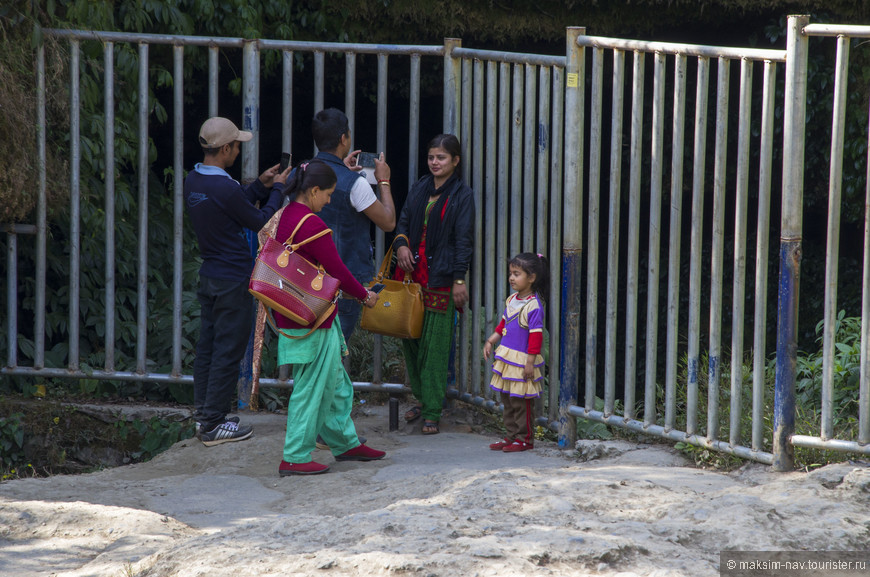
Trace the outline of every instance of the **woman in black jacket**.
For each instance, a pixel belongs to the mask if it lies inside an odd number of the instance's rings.
[[[472,190],[460,178],[460,143],[454,135],[442,134],[431,140],[428,149],[428,165],[430,173],[415,183],[408,193],[395,233],[407,235],[410,243],[401,238],[396,239],[398,267],[412,273],[413,280],[423,286],[425,312],[422,335],[419,339],[404,339],[403,351],[413,394],[420,403],[405,414],[407,422],[424,417],[423,434],[439,433],[439,424],[447,380],[449,355],[454,326],[454,310],[462,311],[468,301],[468,291],[465,278],[471,261],[474,237],[474,203]]]

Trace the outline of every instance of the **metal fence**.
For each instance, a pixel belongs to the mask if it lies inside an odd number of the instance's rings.
[[[37,224],[8,227],[8,355],[0,374],[190,383],[183,364],[181,329],[183,214],[181,199],[183,169],[193,161],[183,155],[185,45],[208,51],[209,115],[217,115],[221,53],[242,50],[243,128],[256,136],[242,151],[242,180],[257,178],[261,113],[261,54],[273,51],[281,55],[282,108],[268,111],[268,118],[281,118],[282,149],[291,151],[292,137],[324,103],[327,53],[344,55],[345,110],[355,128],[357,56],[366,53],[377,57],[377,150],[388,150],[405,145],[387,141],[386,123],[391,114],[387,64],[399,58],[408,59],[408,185],[418,176],[421,79],[429,68],[443,68],[443,129],[461,137],[465,175],[475,192],[477,215],[470,310],[459,317],[457,398],[495,409],[497,401],[487,387],[488,365],[479,356],[483,339],[492,331],[507,295],[507,259],[521,251],[544,252],[550,259],[548,394],[539,404],[544,422],[559,430],[562,445],[574,440],[577,417],[789,468],[794,445],[868,453],[870,396],[866,369],[861,374],[859,439],[832,440],[832,377],[827,368],[822,399],[824,418],[820,437],[794,436],[794,397],[808,36],[838,36],[838,57],[831,153],[828,282],[826,298],[825,364],[831,366],[835,315],[843,109],[849,38],[870,36],[868,28],[809,25],[805,17],[789,18],[788,50],[741,49],[592,37],[581,28],[568,28],[564,57],[473,50],[450,38],[440,47],[293,42],[53,30],[47,33],[70,42],[71,242],[69,273],[69,366],[45,368],[45,293],[46,257],[45,170],[39,172]],[[139,226],[136,367],[129,370],[114,369],[114,314],[105,315],[105,367],[84,372],[79,365],[79,168],[81,156],[79,101],[79,43],[100,41],[104,47],[106,173],[113,169],[114,43],[133,43],[139,52]],[[161,374],[147,371],[146,347],[148,310],[148,137],[149,46],[170,45],[172,50],[174,213],[172,371]],[[34,360],[31,367],[18,366],[17,238],[36,234]],[[105,308],[114,312],[113,183],[106,179]],[[782,211],[778,310],[769,295],[771,213]],[[777,310],[776,392],[771,400],[766,372],[767,321]],[[381,341],[375,340],[372,383],[354,383],[360,390],[407,391],[401,383],[381,383]],[[45,162],[45,53],[38,52],[40,158]],[[783,107],[782,198],[774,193],[780,168],[774,161],[777,103]],[[312,82],[314,110],[301,110],[293,101],[293,83]],[[865,239],[864,296],[870,284],[870,232]],[[276,379],[261,379],[263,386],[291,386],[284,372]],[[763,421],[774,414],[773,438],[764,438]],[[752,350],[747,376],[743,370],[745,350]],[[383,234],[377,233],[377,255],[383,254]],[[302,73],[293,64],[301,57],[308,59]],[[867,367],[867,344],[863,338],[862,367]],[[864,320],[870,314],[865,295]]]
[[[788,53],[789,73],[786,84],[783,184],[783,202],[780,289],[782,297],[777,355],[777,392],[783,396],[776,408],[777,426],[777,467],[790,469],[794,460],[789,446],[828,449],[868,454],[870,450],[870,359],[867,352],[870,345],[870,212],[870,161],[865,161],[866,189],[863,253],[861,353],[858,404],[858,439],[837,439],[834,431],[835,389],[834,380],[838,306],[837,295],[840,250],[839,246],[844,153],[851,40],[870,38],[870,26],[810,24],[808,16],[789,17]],[[824,150],[811,145],[806,139],[808,63],[811,37],[836,38],[836,56],[831,97],[832,104],[827,221],[827,245],[825,271],[822,390],[821,395],[821,427],[818,435],[795,435],[794,398],[796,374],[796,341],[800,263],[802,251],[803,203],[805,155],[824,154]],[[821,41],[815,48],[822,51],[831,45]]]

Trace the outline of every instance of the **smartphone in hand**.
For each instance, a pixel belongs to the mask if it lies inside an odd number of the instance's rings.
[[[282,152],[281,157],[280,163],[279,172],[283,173],[290,165],[292,156],[291,154],[286,152]]]
[[[378,153],[364,152],[360,152],[358,159],[358,165],[367,168],[375,168],[375,159],[378,159],[380,155]]]
[[[383,283],[377,283],[373,285],[368,289],[375,293],[378,293],[382,291],[385,286]]]

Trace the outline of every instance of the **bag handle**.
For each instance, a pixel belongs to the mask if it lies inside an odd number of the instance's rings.
[[[293,336],[282,331],[276,324],[271,311],[267,306],[267,320],[272,329],[281,335],[294,340],[301,339],[307,337],[320,327],[331,314],[336,307],[335,301],[317,320],[311,329],[306,334],[298,336]]]
[[[379,283],[386,277],[393,254],[393,246],[397,239],[404,238],[410,247],[410,241],[406,234],[397,234],[394,238],[388,250],[385,254],[376,278]],[[407,283],[410,282],[410,273],[404,271],[404,277],[403,282]]]
[[[314,213],[308,213],[299,221],[287,240],[283,243],[286,247],[289,243],[291,252],[295,252],[300,247],[321,237],[332,233],[332,230],[328,228],[298,243],[293,244],[293,240],[295,235],[301,227],[304,222],[310,217],[314,216]]]

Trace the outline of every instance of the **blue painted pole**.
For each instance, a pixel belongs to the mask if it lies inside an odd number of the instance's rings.
[[[558,445],[562,448],[573,448],[577,438],[576,418],[569,414],[569,408],[577,403],[579,381],[580,343],[580,305],[582,300],[579,288],[581,276],[582,242],[582,189],[584,117],[584,73],[583,69],[584,49],[578,45],[577,38],[585,33],[585,28],[570,27],[566,29],[565,104],[565,120],[564,157],[565,176],[564,193],[564,231],[562,251],[562,294],[560,359],[559,420]]]
[[[794,451],[791,440],[795,427],[795,396],[800,264],[802,249],[802,216],[806,105],[808,38],[802,31],[809,21],[809,16],[790,16],[787,27],[787,59],[784,106],[783,151],[783,179],[777,341],[777,356],[774,403],[773,467],[778,472],[794,469]]]

